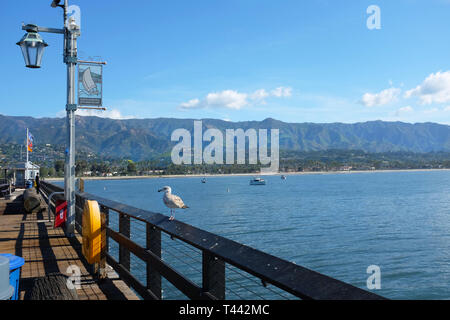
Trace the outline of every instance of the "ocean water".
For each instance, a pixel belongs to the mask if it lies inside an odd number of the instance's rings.
[[[162,204],[162,194],[156,191],[164,185],[172,186],[172,192],[180,196],[190,208],[184,211],[178,209],[175,218],[184,222],[253,247],[367,290],[368,267],[374,265],[379,266],[381,273],[381,289],[371,291],[391,299],[450,299],[450,171],[435,171],[431,172],[377,172],[342,174],[289,175],[285,181],[278,176],[266,176],[267,186],[249,186],[249,177],[243,176],[229,177],[209,177],[204,185],[199,177],[139,179],[135,180],[87,180],[85,186],[87,192],[137,207],[169,215],[169,209]],[[201,254],[177,240],[164,237],[163,242],[163,259],[171,261],[179,271],[201,285]],[[227,266],[227,297],[232,299],[249,298],[285,299],[272,287],[264,288],[259,281]],[[145,282],[145,265],[136,258],[132,256],[132,273]],[[144,226],[132,223],[132,239],[143,244],[145,240]],[[178,294],[169,283],[163,282],[164,298],[181,299],[183,295]],[[117,247],[112,240],[111,251],[117,253]],[[111,224],[115,225],[118,221],[111,215]]]

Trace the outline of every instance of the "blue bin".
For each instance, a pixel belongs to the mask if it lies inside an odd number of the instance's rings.
[[[20,257],[10,254],[0,254],[0,256],[2,256],[8,258],[10,263],[10,284],[14,289],[14,293],[12,297],[11,296],[11,300],[18,300],[19,296],[19,284],[21,267],[22,267],[25,261],[22,257]]]
[[[27,180],[25,184],[25,188],[28,189],[33,187],[33,182],[31,180]]]

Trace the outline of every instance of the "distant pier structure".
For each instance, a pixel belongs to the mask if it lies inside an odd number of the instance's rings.
[[[27,180],[34,180],[37,174],[39,173],[40,167],[30,161],[26,161],[21,163],[17,163],[8,167],[4,168],[5,172],[5,177],[8,172],[12,173],[11,181],[13,186],[20,188],[24,188]]]

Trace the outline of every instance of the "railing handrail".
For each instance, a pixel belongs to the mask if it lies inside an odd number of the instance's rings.
[[[137,208],[91,194],[87,193],[76,193],[81,199],[95,200],[102,206],[129,217],[146,223],[157,229],[194,247],[210,254],[262,280],[303,299],[319,299],[332,300],[336,299],[345,300],[386,299],[378,295],[325,275],[237,242],[190,225],[177,220],[170,221],[167,216],[159,213]],[[50,184],[53,190],[63,189],[57,186]]]

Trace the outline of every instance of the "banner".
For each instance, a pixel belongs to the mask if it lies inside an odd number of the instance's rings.
[[[102,65],[85,63],[78,63],[78,106],[102,106]]]

